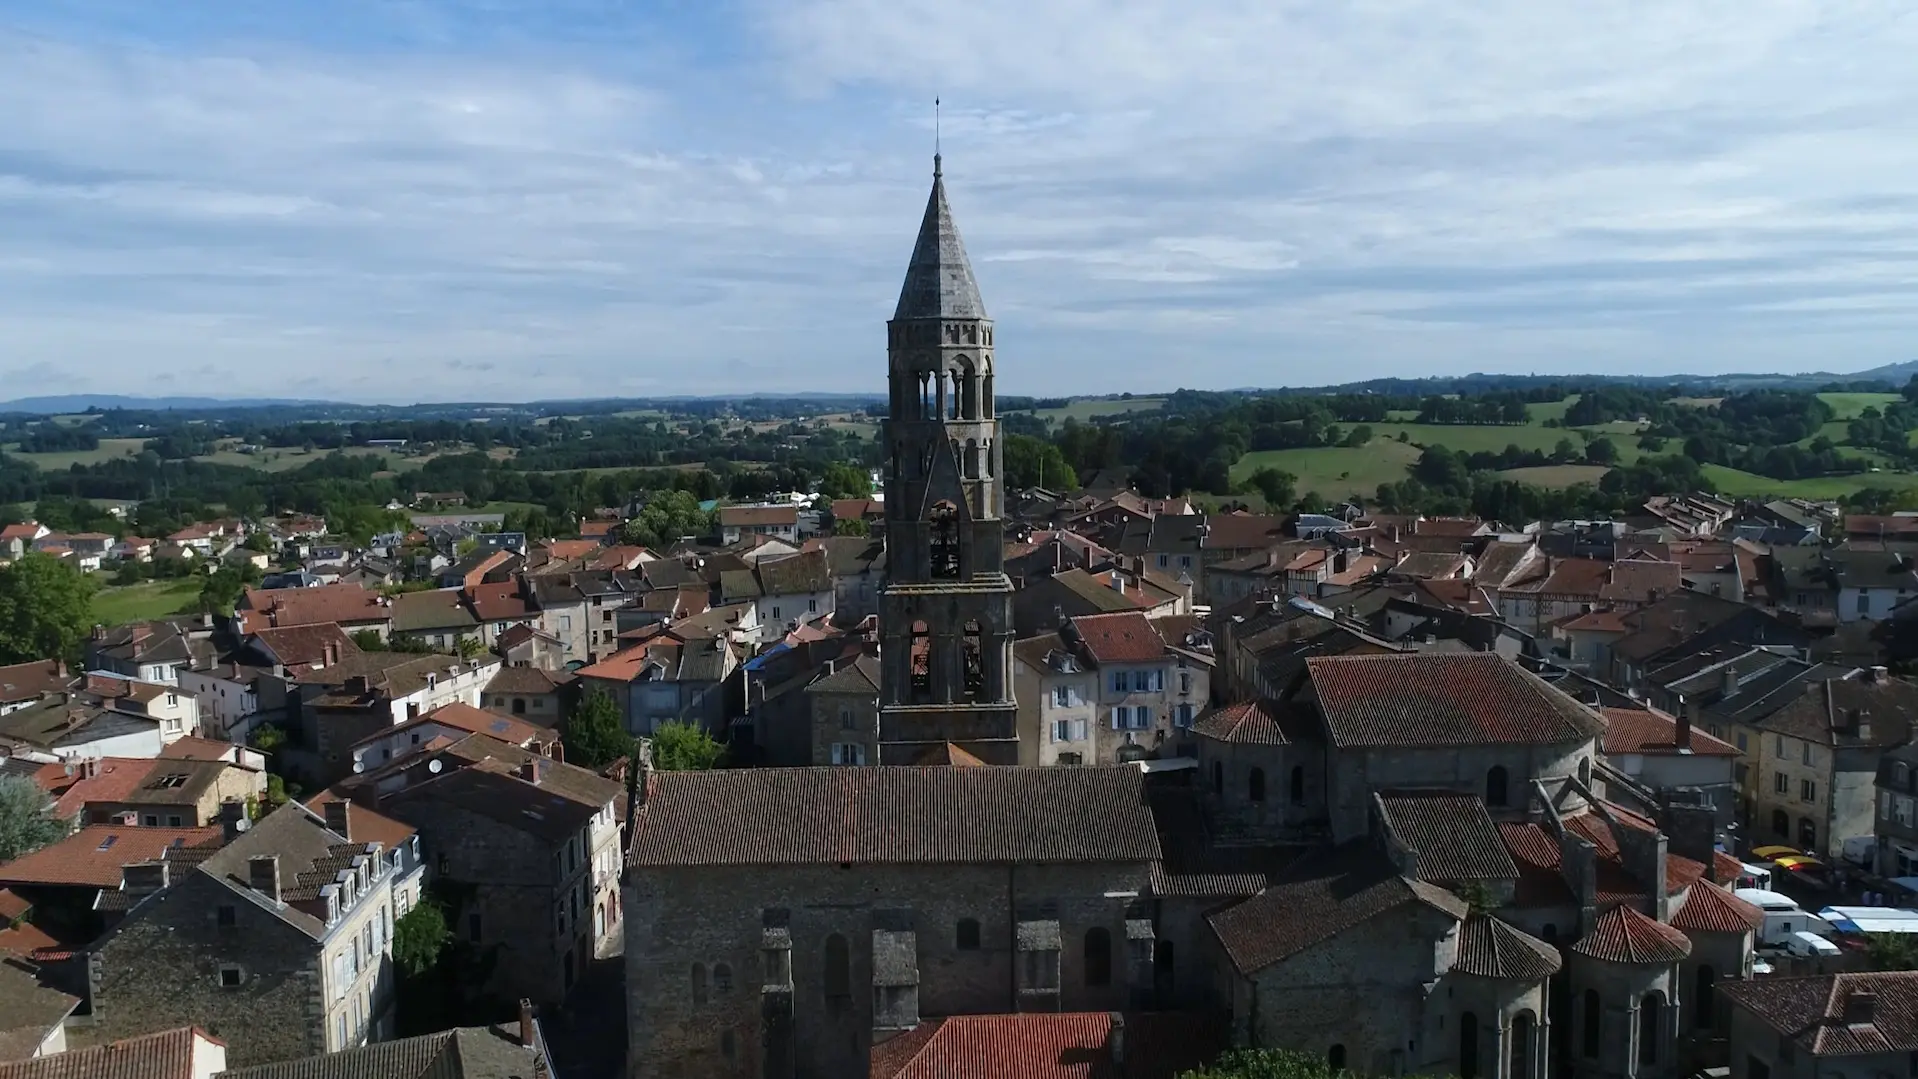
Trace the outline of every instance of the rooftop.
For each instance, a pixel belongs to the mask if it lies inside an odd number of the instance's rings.
[[[1307,658],[1312,686],[1334,745],[1341,747],[1464,745],[1477,744],[1565,744],[1593,737],[1604,729],[1598,715],[1500,655],[1492,653],[1413,653]]]
[[[1169,1079],[1205,1064],[1224,1046],[1224,1031],[1208,1016],[1180,1013],[1123,1013],[1122,1020],[1124,1066],[1113,1061],[1114,1012],[1095,1013],[971,1015],[933,1019],[872,1048],[869,1075],[874,1079],[1117,1079]]]
[[[1720,990],[1733,1004],[1747,1010],[1798,1047],[1820,1057],[1918,1050],[1918,971],[1891,972],[1846,973],[1801,977],[1773,977],[1723,983]]]
[[[520,1044],[517,1031],[504,1026],[457,1028],[318,1056],[224,1071],[218,1079],[529,1079],[545,1075],[532,1050]]]
[[[61,1053],[0,1065],[0,1079],[189,1079],[193,1076],[196,1040],[218,1041],[193,1028],[179,1028],[89,1047],[73,1048]]]
[[[223,832],[219,827],[174,828],[113,825],[87,825],[61,840],[0,866],[0,884],[83,887],[88,888],[119,888],[123,865],[156,860],[171,848],[215,846],[222,842]]]

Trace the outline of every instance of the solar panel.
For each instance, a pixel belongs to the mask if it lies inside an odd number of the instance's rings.
[[[491,731],[503,733],[508,729],[509,725],[508,721],[502,719],[494,721],[491,726]]]

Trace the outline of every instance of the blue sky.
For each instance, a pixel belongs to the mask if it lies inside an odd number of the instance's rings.
[[[1057,393],[1300,384],[1484,370],[1561,373],[1859,369],[1918,356],[1918,11],[1868,0],[1622,0],[1606,4],[1415,0],[964,0],[341,0],[236,4],[226,0],[0,1],[0,397],[78,391],[412,401],[882,388],[884,335],[928,185],[932,97],[942,95],[948,188],[1001,342],[1002,392]]]

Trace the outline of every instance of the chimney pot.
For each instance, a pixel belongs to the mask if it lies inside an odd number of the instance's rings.
[[[254,855],[248,859],[248,878],[249,886],[273,902],[278,903],[282,898],[279,858],[276,854]]]
[[[521,762],[517,770],[519,778],[536,785],[540,782],[538,760]]]
[[[327,827],[332,831],[351,841],[349,802],[343,800],[325,802],[323,807],[324,819]]]
[[[521,998],[518,1005],[519,1035],[520,1044],[524,1047],[530,1048],[534,1046],[535,1037],[534,1008],[530,999]]]
[[[1109,1054],[1115,1068],[1123,1069],[1126,1054],[1125,1035],[1126,1022],[1123,1013],[1115,1011],[1110,1014]]]

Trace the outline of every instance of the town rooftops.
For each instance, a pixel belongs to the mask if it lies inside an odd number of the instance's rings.
[[[257,629],[253,634],[255,644],[281,665],[293,667],[319,665],[338,661],[344,657],[358,654],[361,650],[349,635],[333,622],[307,625]]]
[[[472,629],[478,627],[479,619],[461,600],[460,592],[454,590],[429,590],[401,594],[394,597],[391,609],[393,633]]]
[[[1602,720],[1591,710],[1495,653],[1408,654],[1320,657],[1306,659],[1312,687],[1333,743],[1340,747],[1467,745],[1474,744],[1565,744],[1593,737],[1603,730]]]
[[[965,1015],[934,1019],[872,1047],[869,1074],[872,1079],[1069,1079],[1169,1079],[1206,1064],[1224,1045],[1224,1029],[1208,1016],[1188,1013],[1098,1013]]]
[[[200,847],[222,842],[222,828],[174,828],[119,825],[89,825],[62,839],[0,866],[0,884],[83,887],[88,888],[118,888],[124,865],[158,859],[170,848]]]
[[[556,692],[560,687],[572,681],[571,672],[552,671],[535,667],[502,667],[485,688],[485,694],[509,694],[538,695]]]
[[[42,985],[32,966],[0,955],[0,1078],[10,1074],[9,1063],[28,1059],[38,1053],[49,1035],[61,1026],[79,1004],[78,998]]]
[[[586,828],[612,797],[603,802],[583,801],[548,786],[522,777],[523,768],[539,769],[539,761],[527,766],[510,767],[502,762],[492,761],[461,769],[404,788],[388,796],[385,804],[401,821],[409,817],[409,807],[425,801],[450,806],[551,843],[563,843]]]
[[[387,850],[397,849],[412,839],[417,833],[413,827],[385,816],[370,808],[347,800],[331,791],[324,791],[305,801],[306,807],[325,820],[329,803],[343,804],[346,817],[346,836],[350,842],[378,842]]]
[[[194,1079],[210,1059],[199,1048],[200,1042],[223,1048],[226,1044],[195,1028],[181,1028],[92,1046],[72,1048],[62,1052],[0,1065],[0,1079]],[[232,1076],[233,1072],[221,1072],[221,1076]]]
[[[504,1026],[458,1028],[299,1059],[222,1071],[218,1079],[530,1079],[547,1074],[537,1048],[521,1044],[517,1030]]]
[[[1310,713],[1285,702],[1259,699],[1217,707],[1194,724],[1195,734],[1225,742],[1282,745],[1319,740],[1317,720]]]
[[[755,567],[761,591],[767,596],[779,596],[832,591],[833,585],[827,557],[822,549],[789,556],[759,561]]]
[[[1529,935],[1490,915],[1476,914],[1466,919],[1461,928],[1456,958],[1451,969],[1452,973],[1524,982],[1541,982],[1559,971],[1562,961],[1556,947]]]
[[[227,890],[251,899],[309,937],[319,939],[327,933],[326,919],[312,911],[321,909],[326,889],[350,871],[359,859],[374,856],[368,842],[354,842],[328,828],[322,817],[300,804],[290,802],[273,811],[200,864],[199,871],[219,881]],[[250,886],[250,859],[259,856],[275,856],[283,903],[274,903]]]
[[[877,766],[751,769],[656,773],[635,830],[628,860],[637,867],[869,864],[954,864],[1150,862],[1161,856],[1152,816],[1144,800],[1142,773],[1134,767],[1079,767],[914,768]]]
[[[381,730],[356,743],[355,747],[381,741],[419,726],[434,724],[452,728],[470,734],[483,734],[514,745],[521,745],[546,736],[546,730],[517,718],[481,709],[459,702],[453,702],[434,709],[397,726]]]
[[[1573,947],[1574,951],[1590,958],[1618,964],[1659,966],[1674,964],[1689,956],[1691,949],[1689,939],[1679,930],[1657,921],[1626,903],[1620,903],[1598,917],[1592,928]]]
[[[773,506],[723,506],[718,509],[721,526],[747,527],[758,526],[796,526],[798,518],[798,507],[791,505]]]
[[[1709,882],[1701,881],[1690,885],[1683,906],[1670,917],[1669,924],[1678,930],[1732,933],[1754,932],[1762,928],[1764,913],[1758,907]]]
[[[1857,1056],[1874,1053],[1918,1051],[1918,970],[1862,973],[1844,973],[1797,977],[1771,977],[1722,983],[1720,990],[1733,1004],[1744,1008],[1798,1048],[1817,1056]]]
[[[1099,664],[1115,664],[1149,662],[1164,658],[1167,654],[1166,642],[1143,613],[1137,611],[1079,616],[1071,619],[1071,626],[1077,631],[1087,653]]]
[[[1765,731],[1836,747],[1896,746],[1910,740],[1913,722],[1918,719],[1918,686],[1878,671],[1866,670],[1844,677],[1807,681],[1802,691],[1757,724]]]
[[[1606,707],[1600,710],[1606,725],[1601,744],[1603,752],[1608,756],[1634,754],[1672,755],[1687,752],[1696,755],[1721,756],[1738,756],[1736,747],[1696,727],[1690,729],[1686,747],[1678,746],[1677,719],[1654,709]]]
[[[37,699],[44,694],[58,691],[75,681],[59,660],[40,660],[0,667],[0,705],[14,704]]]
[[[1448,883],[1495,880],[1515,880],[1519,873],[1481,799],[1470,795],[1436,794],[1379,796],[1378,807],[1382,824],[1393,838],[1417,859],[1416,876],[1423,880]]]
[[[248,589],[243,593],[235,615],[238,630],[243,634],[254,633],[261,629],[330,623],[345,625],[363,625],[389,621],[389,606],[380,594],[352,584],[335,584],[320,587],[270,590]]]

